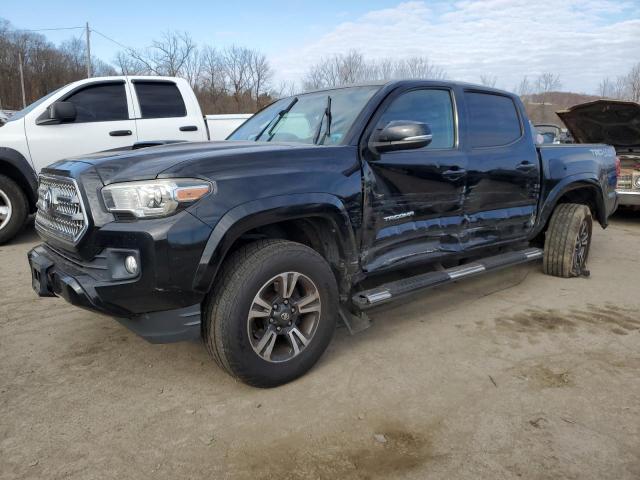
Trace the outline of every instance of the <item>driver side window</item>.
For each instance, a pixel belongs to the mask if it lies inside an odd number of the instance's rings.
[[[407,92],[402,94],[393,101],[379,120],[377,128],[382,128],[390,122],[396,120],[406,120],[425,123],[432,129],[433,141],[424,149],[444,149],[454,147],[455,133],[452,101],[450,91],[441,89],[421,89]]]
[[[74,104],[76,108],[77,112],[75,123],[96,122],[127,120],[129,117],[124,83],[112,83],[110,84],[100,84],[88,86],[71,94],[71,95],[64,100]]]

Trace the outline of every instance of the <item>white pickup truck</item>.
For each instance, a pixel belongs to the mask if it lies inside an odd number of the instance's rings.
[[[11,116],[0,130],[0,244],[10,240],[22,227],[27,216],[34,211],[37,198],[37,173],[44,167],[58,160],[111,149],[138,147],[164,141],[193,141],[222,140],[252,115],[244,114],[203,116],[195,94],[186,80],[172,77],[119,76],[89,78],[69,84],[54,91]]]

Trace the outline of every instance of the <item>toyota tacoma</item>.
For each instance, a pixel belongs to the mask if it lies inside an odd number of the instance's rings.
[[[60,296],[75,305],[112,316],[146,339],[156,343],[201,338],[219,367],[253,386],[268,387],[291,381],[309,370],[327,348],[339,319],[353,332],[368,326],[367,310],[423,290],[509,266],[542,259],[544,273],[562,277],[585,275],[594,220],[604,228],[617,205],[615,187],[619,165],[613,148],[605,145],[535,145],[533,128],[518,96],[499,90],[456,82],[400,81],[317,91],[281,99],[256,114],[222,142],[176,143],[134,151],[99,153],[61,161],[41,170],[36,227],[44,242],[28,252],[33,287],[39,296]]]

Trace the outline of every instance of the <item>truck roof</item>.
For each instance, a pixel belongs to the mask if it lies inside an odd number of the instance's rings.
[[[105,81],[134,80],[166,81],[176,82],[180,81],[184,81],[181,77],[160,76],[138,75],[122,75],[120,76],[112,76],[92,77],[78,80],[67,85],[80,85],[88,83]]]
[[[464,88],[478,89],[479,90],[515,96],[514,93],[499,89],[478,84],[449,80],[427,79],[403,79],[387,81],[382,80],[343,85],[334,87],[330,87],[307,91],[303,93],[313,93],[341,89],[345,88],[373,86],[384,87],[389,89],[412,84],[421,85],[426,83],[435,85],[446,86],[458,86]]]

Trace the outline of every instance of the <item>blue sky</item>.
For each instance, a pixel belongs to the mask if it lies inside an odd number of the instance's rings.
[[[242,1],[243,10],[236,9],[237,2],[230,1],[194,1],[184,2],[185,8],[176,6],[181,4],[174,1],[126,1],[114,0],[109,2],[95,1],[68,1],[60,2],[23,0],[3,2],[0,17],[6,18],[17,28],[30,29],[81,26],[88,22],[97,30],[125,45],[138,46],[147,45],[160,32],[168,30],[188,31],[197,42],[223,46],[235,43],[257,48],[276,54],[280,50],[290,48],[294,42],[309,41],[350,17],[358,16],[372,10],[399,3],[379,0],[341,2],[336,0],[309,2],[299,1]],[[96,35],[92,49],[95,54],[106,60],[112,58],[119,47]],[[59,42],[73,35],[82,35],[81,31],[48,32],[43,32],[52,41]]]
[[[498,77],[497,86],[512,89],[524,75],[532,77],[547,70],[560,75],[564,89],[594,93],[601,78],[626,73],[634,62],[640,62],[640,0],[517,0],[397,1],[372,0],[362,1],[263,1],[223,2],[194,0],[182,3],[162,1],[58,2],[4,0],[0,15],[11,22],[15,28],[31,29],[80,26],[89,21],[91,27],[123,44],[138,47],[146,46],[164,30],[188,31],[198,43],[222,47],[233,43],[259,49],[267,54],[276,73],[276,80],[299,80],[309,64],[323,56],[356,48],[371,58],[423,55],[446,70],[451,78],[477,82],[481,74]],[[92,53],[106,61],[111,61],[120,47],[94,34],[92,38]],[[42,32],[55,44],[82,31]]]

